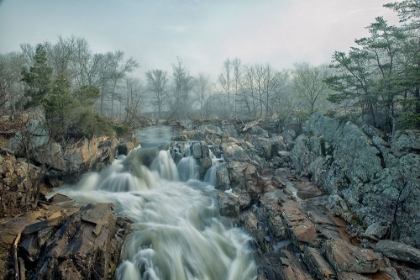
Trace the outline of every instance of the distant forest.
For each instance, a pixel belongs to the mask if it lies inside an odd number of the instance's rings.
[[[144,76],[138,77],[132,75],[140,63],[120,50],[106,53],[93,53],[86,39],[73,36],[67,37],[59,36],[56,43],[45,42],[37,45],[22,44],[19,51],[0,54],[0,117],[12,118],[29,108],[40,107],[44,109],[48,128],[56,140],[62,141],[69,136],[90,136],[111,133],[116,124],[134,127],[137,120],[144,116],[154,119],[204,119],[255,118],[268,117],[277,118],[286,124],[299,124],[315,111],[328,110],[343,117],[362,119],[389,132],[393,132],[396,127],[420,127],[420,3],[415,0],[406,1],[384,5],[398,13],[401,24],[397,26],[389,25],[385,19],[378,17],[367,27],[371,36],[354,40],[357,45],[346,52],[337,51],[333,54],[331,64],[315,66],[305,63],[295,64],[293,69],[275,69],[269,64],[247,64],[239,58],[229,58],[222,61],[219,75],[216,81],[211,80],[204,70],[197,76],[192,76],[181,58],[174,58],[171,73],[158,69],[145,69]]]

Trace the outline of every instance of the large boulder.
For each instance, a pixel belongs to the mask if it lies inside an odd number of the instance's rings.
[[[228,162],[238,161],[241,162],[249,162],[250,160],[249,156],[247,154],[243,148],[236,143],[225,143],[227,144],[222,144],[222,148],[224,159]]]
[[[230,186],[230,182],[229,175],[228,166],[226,163],[222,163],[216,167],[216,179],[215,188],[218,189],[223,190],[227,190],[231,188]]]
[[[412,263],[418,266],[420,265],[420,250],[408,245],[390,240],[380,240],[376,245],[375,250],[380,252],[388,258],[407,262]]]
[[[191,147],[191,153],[192,157],[196,160],[198,167],[198,174],[200,179],[204,179],[204,177],[207,171],[212,165],[212,160],[210,157],[210,152],[208,144],[204,141],[200,141],[199,143],[193,143]],[[175,153],[173,153],[173,158],[176,159],[177,157]]]
[[[27,150],[31,150],[36,148],[42,146],[46,145],[49,141],[49,135],[46,128],[45,120],[41,116],[41,118],[32,120],[26,123],[25,129],[16,133],[15,136],[9,139],[7,145],[6,143],[6,148],[12,150],[16,155],[21,156],[25,156]]]
[[[121,217],[117,217],[112,211],[112,204],[100,204],[83,206],[80,211],[74,214],[67,220],[61,217],[27,226],[22,232],[19,255],[23,259],[28,275],[43,279],[111,279],[118,264],[123,241],[130,229],[130,222]]]
[[[120,143],[118,139],[102,139],[93,137],[92,139],[83,138],[78,140],[74,140],[70,142],[64,147],[60,144],[55,142],[50,142],[33,150],[33,159],[41,165],[45,165],[48,167],[49,171],[47,175],[52,178],[57,177],[66,180],[77,178],[82,173],[93,170],[100,170],[111,164],[115,157],[117,152],[117,148]],[[134,145],[130,145],[130,147],[134,147]]]
[[[272,154],[272,144],[270,140],[271,139],[255,136],[253,136],[248,139],[248,140],[254,147],[256,151],[258,156],[263,158],[266,159],[266,160],[271,158]]]
[[[1,200],[0,211],[0,217],[16,214],[16,211],[20,212],[23,209],[30,209],[31,203],[34,202],[36,194],[42,179],[42,174],[40,168],[28,163],[22,159],[16,159],[12,152],[8,150],[0,149],[0,196]]]
[[[367,273],[376,273],[380,269],[383,262],[381,258],[375,254],[373,250],[367,249],[362,249],[352,245],[342,240],[333,239],[327,241],[325,246],[326,251],[326,255],[329,261],[337,272],[344,272]]]
[[[412,130],[405,130],[403,131],[398,131],[393,135],[391,147],[393,153],[397,156],[405,155],[409,153],[420,153],[420,131]]]

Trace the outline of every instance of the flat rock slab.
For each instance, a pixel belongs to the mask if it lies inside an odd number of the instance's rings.
[[[311,271],[315,273],[318,279],[326,280],[331,279],[336,279],[337,277],[335,272],[333,268],[324,257],[323,257],[318,249],[307,246],[306,245],[304,252],[304,262],[309,269]]]
[[[282,264],[284,279],[308,280],[310,280],[314,279],[309,273],[306,269],[301,261],[296,258],[295,254],[289,251],[282,251],[283,255],[280,259],[280,260]]]
[[[295,245],[299,246],[299,242],[303,242],[309,244],[314,244],[316,241],[316,230],[314,225],[307,217],[296,202],[291,200],[287,200],[282,204],[281,209],[283,213],[283,219],[287,225],[290,236],[292,240],[296,243]]]
[[[280,250],[282,251],[266,253],[262,258],[263,263],[257,270],[258,276],[257,280],[274,280],[281,279],[308,280],[312,280],[314,279],[309,273],[303,264],[300,260],[296,258],[295,254],[289,251],[285,250]]]
[[[387,257],[393,259],[412,263],[420,265],[420,250],[408,245],[394,241],[388,240],[380,240],[377,244],[375,249],[383,254]]]
[[[350,236],[346,233],[346,229],[347,223],[340,218],[332,214],[325,206],[328,198],[327,196],[322,196],[302,201],[302,207],[309,217],[309,218],[315,225],[317,232],[317,236],[322,239],[342,239],[350,243]]]
[[[320,189],[311,182],[297,182],[293,183],[293,185],[297,190],[297,195],[299,198],[304,200],[307,199],[320,196],[323,194]]]
[[[352,245],[342,240],[336,239],[326,241],[326,254],[329,261],[337,272],[345,272],[368,273],[376,273],[381,267],[383,260],[376,255],[373,250],[367,249],[362,249]]]
[[[338,280],[369,280],[371,279],[360,274],[352,272],[341,272],[339,273],[338,274]]]

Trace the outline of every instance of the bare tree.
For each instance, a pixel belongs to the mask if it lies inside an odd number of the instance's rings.
[[[35,54],[35,47],[31,46],[31,45],[27,43],[25,44],[20,44],[21,52],[26,61],[27,66],[28,65],[32,65],[34,63],[33,59]]]
[[[254,65],[245,65],[244,69],[244,73],[241,85],[241,95],[239,100],[243,105],[246,109],[249,116],[256,116],[257,110],[257,94],[255,78],[255,73],[256,71]]]
[[[196,85],[197,91],[197,95],[200,107],[201,113],[202,111],[202,116],[207,115],[205,112],[205,108],[207,100],[210,94],[210,88],[209,77],[207,76],[203,73],[199,73],[199,77],[198,77]]]
[[[219,76],[219,82],[224,92],[227,96],[227,107],[230,107],[231,103],[231,97],[233,80],[233,76],[232,69],[233,65],[230,59],[226,59],[223,65],[221,74]]]
[[[111,87],[110,86],[111,104],[111,115],[113,118],[115,114],[114,109],[114,102],[117,98],[117,87],[119,82],[125,77],[127,73],[131,73],[135,68],[139,67],[139,64],[131,57],[124,61],[124,52],[120,51],[111,52],[107,53],[107,59],[110,64],[109,71],[109,75]]]
[[[148,90],[153,93],[152,100],[152,104],[157,107],[158,111],[158,119],[162,118],[162,110],[164,107],[165,102],[167,98],[167,87],[168,83],[167,72],[162,70],[154,69],[155,70],[150,70],[146,72],[146,76],[148,85]]]
[[[47,42],[44,45],[47,51],[48,56],[48,60],[54,69],[55,76],[65,76],[69,81],[73,81],[75,77],[76,71],[71,67],[76,57],[76,47],[77,39],[74,35],[67,38],[61,37],[63,36],[58,36],[58,42],[53,45]]]
[[[190,96],[194,86],[194,80],[192,76],[190,76],[189,72],[182,63],[182,62],[178,57],[178,63],[172,65],[173,69],[173,93],[172,98],[169,98],[171,110],[171,115],[178,118],[185,117],[189,113],[191,103]]]
[[[242,63],[240,59],[238,58],[236,58],[232,60],[233,75],[233,79],[232,83],[234,94],[234,110],[235,114],[237,112],[237,108],[238,96],[241,86],[242,69]]]
[[[311,114],[316,111],[316,106],[317,102],[324,93],[329,89],[324,81],[327,75],[326,69],[324,70],[319,67],[312,67],[307,63],[302,63],[300,64],[295,64],[295,69],[293,73],[293,87],[296,93],[308,104],[309,108],[309,113]]]
[[[124,123],[128,125],[134,120],[138,118],[141,108],[142,104],[144,104],[144,101],[146,90],[139,79],[129,77],[125,79],[126,85],[126,96],[125,111],[126,113]]]
[[[291,104],[290,99],[287,98],[287,93],[290,92],[290,70],[283,70],[281,71],[276,71],[275,79],[276,81],[276,85],[273,89],[273,95],[271,96],[272,114],[280,115],[280,111],[285,110],[289,111],[293,108],[288,104]]]
[[[22,99],[24,98],[23,93],[23,87],[21,81],[22,78],[21,73],[22,67],[27,63],[23,55],[19,53],[14,52],[12,53],[4,54],[0,54],[0,109],[4,112],[10,112],[13,118],[18,106],[23,104]]]

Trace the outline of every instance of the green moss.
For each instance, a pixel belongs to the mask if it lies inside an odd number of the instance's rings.
[[[112,123],[107,120],[103,118],[98,114],[92,110],[86,109],[80,112],[77,118],[69,131],[69,134],[74,137],[80,137],[84,136],[90,139],[94,136],[98,137],[102,136],[106,136],[111,137],[115,135],[115,131],[113,128]]]
[[[115,130],[117,136],[120,137],[125,137],[129,134],[130,128],[126,126],[122,125],[113,125],[113,129]]]
[[[355,216],[352,222],[355,224],[362,225],[363,225],[363,222],[358,218],[360,217]]]

